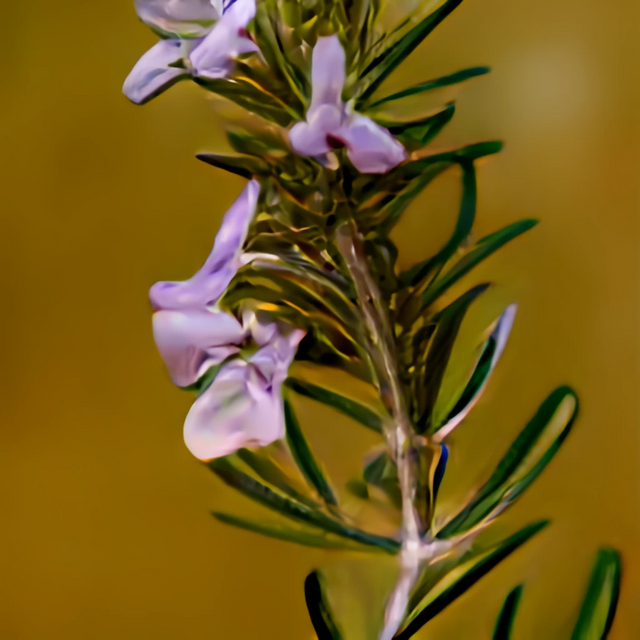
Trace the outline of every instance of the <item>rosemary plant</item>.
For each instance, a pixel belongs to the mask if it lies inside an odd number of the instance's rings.
[[[179,81],[187,79],[243,108],[248,115],[227,132],[236,155],[200,154],[199,160],[247,179],[247,185],[224,219],[211,254],[200,271],[186,282],[160,282],[151,289],[154,337],[174,384],[198,394],[183,426],[186,445],[226,484],[281,516],[272,522],[253,521],[228,513],[214,513],[221,522],[291,542],[320,547],[397,555],[398,576],[375,636],[383,640],[408,638],[549,523],[536,521],[498,543],[484,545],[479,535],[532,484],[564,442],[577,415],[578,399],[568,386],[553,390],[473,497],[458,512],[436,515],[438,490],[447,467],[448,438],[477,403],[505,347],[514,320],[515,306],[509,306],[487,329],[458,388],[449,391],[443,384],[464,316],[489,285],[483,283],[454,298],[450,289],[477,265],[536,224],[536,220],[521,220],[470,244],[476,208],[476,160],[501,151],[500,142],[488,141],[433,154],[428,145],[454,116],[454,104],[411,118],[390,115],[403,100],[488,73],[487,67],[470,68],[389,94],[380,89],[387,76],[460,4],[461,0],[416,1],[410,10],[384,0],[136,0],[137,15],[161,37],[158,43],[141,58],[125,82],[124,92],[134,103],[144,103]],[[307,441],[290,402],[295,393],[330,406],[380,435],[380,447],[366,462],[361,478],[352,480],[345,490],[375,508],[398,513],[398,532],[389,536],[348,511]],[[389,235],[409,203],[439,175],[456,166],[462,178],[461,200],[455,231],[436,254],[403,272],[396,269],[397,249]],[[573,639],[604,638],[612,624],[621,577],[617,552],[601,549]],[[330,388],[288,374],[294,359],[341,369],[375,389],[380,402],[368,405]],[[307,577],[304,594],[318,638],[344,638],[319,571]],[[509,638],[522,589],[521,585],[508,595],[495,627],[494,638]]]

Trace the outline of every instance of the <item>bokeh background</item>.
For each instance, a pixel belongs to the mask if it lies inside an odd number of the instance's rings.
[[[3,3],[0,187],[2,288],[2,525],[0,529],[0,637],[7,640],[63,639],[70,640],[216,638],[304,639],[312,637],[303,601],[302,582],[310,567],[332,561],[327,555],[225,528],[207,514],[212,507],[228,507],[235,499],[183,447],[180,428],[191,399],[171,386],[152,342],[146,292],[155,280],[188,278],[204,261],[223,212],[241,189],[242,181],[197,163],[194,152],[223,148],[223,132],[210,103],[196,87],[185,83],[144,108],[132,107],[120,93],[123,78],[155,37],[136,20],[132,2],[31,1]],[[538,0],[467,0],[412,57],[388,88],[485,63],[494,72],[442,97],[458,96],[458,114],[438,146],[495,138],[507,140],[506,151],[481,166],[478,236],[523,217],[539,217],[543,223],[474,273],[465,285],[489,278],[495,281],[494,304],[518,301],[519,315],[509,348],[482,402],[456,436],[446,495],[455,502],[490,468],[545,395],[557,384],[571,382],[582,398],[582,414],[571,436],[551,466],[499,526],[504,533],[536,518],[552,517],[554,524],[435,620],[421,637],[448,640],[488,638],[502,598],[516,581],[528,582],[515,637],[523,640],[568,638],[597,546],[617,546],[624,555],[624,588],[612,639],[640,638],[640,464],[638,394],[638,179],[640,164],[637,25],[640,17],[636,0]],[[437,246],[454,220],[458,183],[454,173],[443,178],[407,215],[396,235],[406,266]],[[357,427],[321,406],[299,403],[300,414],[320,454],[338,481],[350,477],[371,439]]]

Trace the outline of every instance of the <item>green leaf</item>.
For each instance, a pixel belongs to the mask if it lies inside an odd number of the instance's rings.
[[[437,427],[434,432],[434,439],[439,442],[449,435],[454,428],[464,420],[483,393],[492,372],[500,358],[505,347],[513,324],[517,305],[510,305],[501,315],[489,337],[483,346],[481,354],[467,383],[457,398],[453,398],[455,403],[444,420],[440,421],[436,415],[436,422]]]
[[[363,475],[364,480],[370,485],[375,486],[382,490],[394,506],[399,509],[401,508],[402,497],[396,468],[386,451],[371,460],[364,468]]]
[[[274,21],[273,13],[264,3],[258,3],[254,25],[254,31],[257,43],[271,70],[281,76],[288,85],[291,93],[289,100],[297,112],[304,113],[307,101],[306,96],[309,90],[307,78],[304,74],[299,72],[284,51],[284,46],[278,31],[278,26]]]
[[[363,102],[368,99],[395,68],[414,51],[417,46],[460,4],[463,0],[446,0],[441,5],[395,43],[385,50],[369,64],[362,74],[364,89],[359,97],[359,102]]]
[[[378,433],[382,433],[384,420],[382,416],[368,407],[352,399],[323,387],[312,384],[299,379],[289,377],[286,382],[286,385],[298,394],[312,399],[328,405],[336,409],[342,413],[352,418],[366,427]]]
[[[411,637],[430,620],[463,594],[485,575],[546,526],[549,521],[542,521],[526,526],[515,534],[503,541],[461,563],[449,572],[432,587],[424,589],[419,583],[411,599],[409,607],[411,612],[405,621],[403,626],[396,636],[394,640],[406,640]]]
[[[475,217],[477,201],[477,186],[475,168],[472,161],[464,159],[459,162],[462,173],[462,194],[456,227],[451,237],[443,248],[433,257],[413,267],[400,275],[400,281],[403,286],[415,286],[435,268],[446,263],[455,253],[471,232]]]
[[[295,500],[313,509],[319,507],[319,503],[311,499],[296,488],[291,478],[289,478],[282,468],[265,453],[265,449],[260,449],[256,452],[249,449],[240,449],[236,454],[238,458],[259,476],[264,481]]]
[[[461,324],[470,306],[482,293],[488,289],[489,284],[482,284],[475,287],[458,298],[434,317],[433,321],[436,325],[436,330],[431,340],[424,364],[416,377],[416,395],[419,400],[419,415],[417,427],[420,433],[433,434],[437,426],[433,421],[433,412],[455,341],[458,335]]]
[[[450,122],[455,112],[455,105],[450,103],[447,107],[433,115],[416,121],[398,122],[387,120],[380,118],[373,118],[376,122],[385,128],[407,146],[425,146],[440,133],[445,126]]]
[[[486,74],[490,72],[490,67],[479,66],[459,71],[449,75],[445,76],[416,85],[401,91],[387,96],[369,105],[368,109],[373,109],[385,103],[423,92],[446,86],[463,82],[468,79]]]
[[[210,165],[224,170],[247,179],[251,179],[257,175],[264,175],[270,173],[267,165],[253,157],[224,155],[225,154],[201,153],[196,155],[197,159]]]
[[[305,599],[310,618],[315,631],[317,635],[318,640],[342,640],[343,637],[336,623],[328,601],[325,595],[320,575],[316,570],[307,576],[304,587]]]
[[[227,485],[234,488],[247,497],[273,510],[290,519],[320,528],[326,531],[362,544],[373,546],[392,554],[398,553],[400,545],[396,540],[368,533],[345,525],[324,514],[286,496],[236,468],[228,458],[218,458],[207,463],[208,467]]]
[[[602,548],[598,552],[593,568],[589,584],[571,640],[604,640],[608,635],[615,617],[620,590],[621,572],[621,563],[619,554],[616,550],[609,548]]]
[[[510,241],[537,225],[537,220],[527,219],[513,224],[501,230],[482,239],[448,271],[438,279],[423,292],[421,298],[421,308],[425,309],[435,301],[448,289],[481,262]]]
[[[212,512],[213,516],[222,523],[265,536],[309,547],[361,551],[366,548],[344,540],[331,538],[320,529],[296,528],[273,522],[266,523],[262,521],[256,521],[221,512]]]
[[[512,629],[520,600],[522,595],[523,586],[522,584],[515,587],[508,595],[501,610],[493,633],[492,640],[511,640]]]
[[[569,433],[578,411],[578,399],[574,391],[565,385],[553,391],[542,404],[537,412],[517,438],[500,462],[492,475],[465,507],[437,533],[437,537],[441,539],[461,534],[485,523],[507,507],[535,480],[557,452]]]
[[[307,442],[290,402],[285,399],[284,408],[287,441],[291,450],[293,456],[300,470],[309,483],[318,493],[328,505],[337,506],[338,502],[336,497],[325,475],[316,460]]]
[[[292,122],[295,111],[288,105],[269,92],[257,82],[255,78],[234,77],[214,79],[194,78],[197,83],[205,89],[235,103],[246,110],[268,121],[283,127],[287,126]],[[240,61],[236,61],[236,71],[246,70],[250,67]]]

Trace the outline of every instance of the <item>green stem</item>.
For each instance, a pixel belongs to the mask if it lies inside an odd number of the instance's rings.
[[[339,227],[336,233],[336,241],[354,283],[359,302],[370,337],[372,349],[371,357],[378,373],[383,400],[392,414],[393,422],[385,425],[384,430],[397,470],[402,498],[402,547],[401,554],[402,568],[400,577],[387,606],[385,629],[380,639],[392,638],[402,622],[411,592],[419,576],[421,560],[423,525],[415,507],[419,481],[418,451],[412,426],[408,415],[401,382],[398,373],[398,362],[394,338],[383,299],[370,273],[366,257],[362,247],[362,240],[353,222],[348,222]]]

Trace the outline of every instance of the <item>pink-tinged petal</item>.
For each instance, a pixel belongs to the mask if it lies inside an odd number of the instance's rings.
[[[184,437],[186,445],[193,455],[202,460],[207,460],[231,454],[241,448],[249,446],[265,446],[283,437],[285,433],[282,397],[278,394],[274,394],[270,386],[251,365],[241,360],[237,360],[225,365],[208,389],[196,400],[187,416],[184,427]]]
[[[203,310],[191,310],[186,312],[174,311],[159,311],[153,315],[153,327],[154,339],[172,380],[177,386],[186,387],[196,382],[206,371],[211,366],[218,364],[239,351],[238,347],[246,337],[246,332],[236,318],[228,313]]]
[[[344,141],[347,147],[347,155],[356,168],[362,173],[373,173],[380,174],[385,173],[407,159],[408,155],[403,145],[390,134],[388,130],[379,125],[369,118],[360,114],[352,114],[342,128],[338,136]]]
[[[222,2],[207,0],[136,0],[135,4],[137,13],[141,20],[155,31],[164,37],[191,38],[198,38],[207,34],[222,14]]]
[[[247,36],[246,27],[255,15],[255,0],[236,0],[233,4],[229,5],[221,19],[212,30],[193,51],[190,58],[194,75],[199,77],[212,79],[225,77],[231,69],[235,58],[242,54],[258,51],[258,46]]]
[[[324,104],[342,106],[342,92],[346,77],[346,55],[337,35],[331,36],[318,38],[312,54],[312,99],[311,108]]]
[[[188,77],[191,73],[186,69],[169,66],[175,64],[180,64],[188,53],[182,41],[174,39],[170,40],[162,40],[143,55],[134,67],[125,81],[122,92],[133,102],[137,104],[143,104],[164,91],[180,80]]]
[[[342,109],[333,105],[325,104],[310,108],[307,117],[307,122],[300,122],[293,126],[289,133],[290,144],[295,152],[300,155],[309,157],[318,156],[328,153],[334,148],[330,143],[329,136],[339,131],[342,123],[343,117]]]
[[[242,248],[251,222],[255,214],[260,188],[258,181],[251,180],[225,215],[215,240],[214,246],[210,255],[203,266],[191,279],[181,282],[158,282],[150,289],[150,299],[153,308],[169,310],[202,309],[208,306],[215,305],[240,267]]]
[[[275,393],[280,394],[280,387],[285,380],[299,344],[305,334],[303,330],[278,327],[278,330],[270,342],[251,357],[250,361],[271,384]]]

